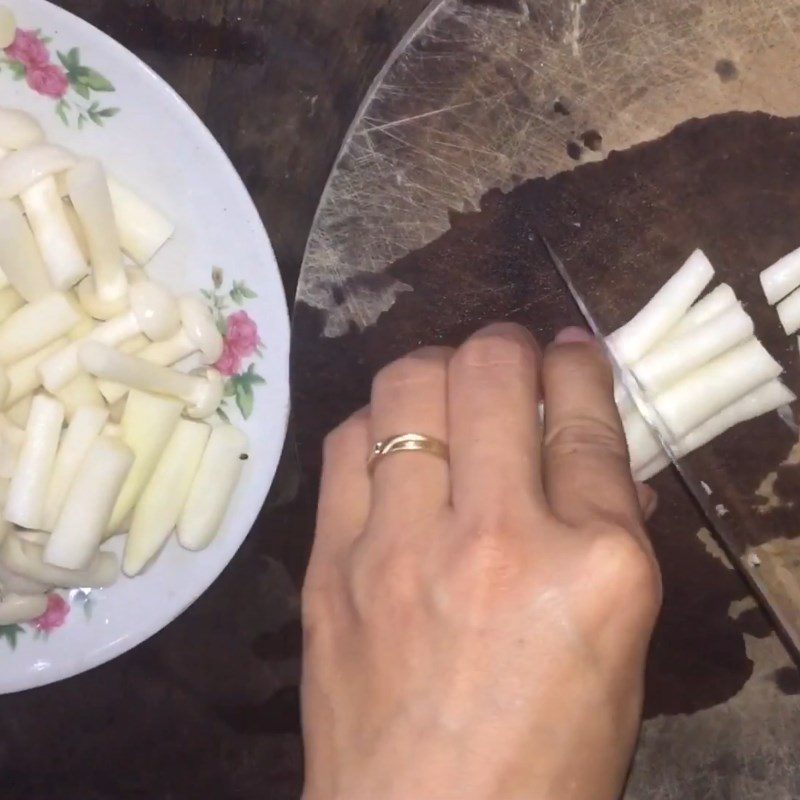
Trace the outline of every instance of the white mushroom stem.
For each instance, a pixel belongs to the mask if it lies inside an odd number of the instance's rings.
[[[179,519],[177,527],[178,540],[183,547],[192,550],[199,550],[207,547],[218,531],[240,476],[244,462],[247,458],[248,441],[246,436],[233,426],[225,424],[215,428],[212,432]]]
[[[128,290],[127,278],[123,266],[122,255],[114,212],[104,170],[98,160],[84,160],[68,171],[65,176],[71,202],[79,218],[86,237],[95,291],[99,299],[104,302],[114,302],[125,296]]]
[[[55,353],[68,344],[66,338],[60,338],[50,343],[40,350],[25,357],[7,367],[5,371],[9,382],[9,389],[5,400],[4,407],[10,407],[14,405],[26,396],[31,394],[41,386],[42,381],[39,371],[40,365]]]
[[[217,409],[222,398],[224,384],[220,373],[213,369],[207,369],[204,376],[184,375],[173,370],[150,363],[136,356],[126,355],[98,342],[86,342],[81,346],[79,356],[82,367],[96,377],[121,383],[129,387],[170,396],[181,400],[187,405],[186,412],[190,417],[201,419],[210,415]]]
[[[753,390],[781,374],[782,368],[756,339],[751,339],[727,352],[689,374],[652,399],[652,405],[665,428],[664,437],[673,445],[704,422]],[[661,447],[637,411],[631,410],[623,420],[632,465],[636,470],[660,453]]]
[[[21,110],[8,108],[0,108],[0,147],[9,150],[19,150],[44,141],[44,132],[37,120],[29,114]],[[6,47],[1,43],[0,47]]]
[[[88,263],[90,259],[90,253],[87,238],[81,222],[75,209],[66,197],[63,202],[64,213],[81,251],[83,257]]]
[[[653,349],[631,367],[639,382],[647,394],[656,394],[687,373],[697,368],[751,337],[754,332],[753,322],[740,304],[736,304],[718,315]]]
[[[101,551],[96,553],[88,567],[81,570],[64,569],[44,562],[44,545],[25,540],[16,534],[7,537],[0,548],[0,562],[8,569],[19,575],[47,584],[67,588],[100,588],[112,585],[118,578],[119,570],[117,558],[111,553]]]
[[[82,464],[94,442],[98,439],[108,419],[108,412],[105,408],[83,407],[76,411],[69,426],[63,436],[55,458],[54,464],[46,495],[42,527],[45,531],[52,531],[58,521],[66,497],[73,483],[82,470]],[[69,564],[58,564],[65,567]]]
[[[15,311],[24,305],[25,301],[22,297],[12,286],[0,289],[0,325]]]
[[[797,289],[777,304],[776,309],[781,324],[788,336],[800,329],[800,289]]]
[[[23,595],[40,595],[46,593],[53,586],[16,574],[3,565],[0,560],[0,585],[4,591],[14,594]]]
[[[67,334],[80,320],[80,316],[65,294],[54,292],[17,310],[0,327],[0,364],[10,364],[38,351],[55,340]]]
[[[46,563],[70,569],[83,569],[87,567],[103,538],[121,487],[132,465],[134,457],[132,450],[117,439],[101,437],[94,441],[82,462],[78,472],[68,491],[56,524],[45,548],[44,559]]]
[[[779,380],[774,378],[728,406],[690,432],[678,442],[674,449],[675,455],[681,457],[685,456],[705,445],[736,425],[763,415],[795,401],[797,397]],[[650,479],[670,463],[665,453],[659,453],[656,457],[636,470],[635,476],[636,480],[643,481]]]
[[[713,277],[714,269],[702,251],[696,249],[684,264],[630,321],[608,336],[607,341],[619,361],[625,364],[633,364],[655,346],[684,315]]]
[[[115,531],[138,501],[157,463],[179,420],[183,403],[174,399],[131,390],[121,421],[122,441],[134,451],[134,462],[116,502],[108,528],[110,533]]]
[[[123,314],[94,327],[83,339],[74,342],[41,364],[40,370],[44,387],[52,393],[57,392],[80,372],[78,352],[84,341],[96,341],[113,347],[143,332],[153,337],[171,335],[179,324],[177,305],[169,292],[157,283],[147,281],[134,284],[130,289],[131,309]]]
[[[162,341],[152,342],[140,350],[135,351],[137,356],[148,362],[162,366],[171,366],[198,352],[202,357],[202,363],[207,365],[216,363],[222,354],[223,341],[208,307],[197,295],[184,295],[177,300],[180,312],[181,328],[169,338]],[[109,403],[113,403],[122,398],[127,392],[127,387],[122,384],[101,380],[98,384],[101,392]]]
[[[676,324],[672,327],[658,346],[681,336],[725,311],[738,303],[734,290],[727,284],[720,284],[706,295],[698,300]]]
[[[140,265],[148,263],[159,249],[167,242],[174,232],[174,225],[162,214],[128,188],[109,175],[108,185],[122,248],[133,261]]]
[[[83,407],[105,408],[105,402],[98,388],[95,380],[85,372],[80,372],[74,378],[57,392],[56,396],[64,406],[67,420],[72,420],[79,409]]]
[[[46,595],[29,595],[7,594],[0,599],[0,625],[11,625],[32,620],[40,616],[46,611],[48,603]]]
[[[122,564],[123,572],[129,576],[137,575],[160,549],[174,528],[185,503],[202,458],[211,430],[207,424],[180,419],[135,509],[127,540]]]
[[[64,408],[58,401],[43,395],[34,397],[16,470],[11,480],[4,516],[9,521],[22,527],[37,529],[43,524],[45,500],[51,476],[64,418]]]
[[[67,218],[54,178],[50,177],[35,184],[21,193],[20,198],[47,271],[54,286],[63,290],[69,289],[87,275],[89,268]],[[4,161],[0,161],[1,168]]]
[[[24,193],[27,189],[73,166],[76,162],[75,157],[63,148],[52,144],[40,143],[10,153],[0,160],[0,198],[9,200]],[[60,194],[54,182],[53,189],[60,198]]]
[[[27,301],[34,302],[53,290],[53,285],[29,226],[18,206],[9,200],[0,200],[0,267],[8,280],[17,292]]]
[[[124,312],[128,307],[128,296],[123,296],[113,301],[107,302],[100,300],[96,293],[92,277],[88,276],[79,283],[76,290],[78,301],[83,309],[94,319],[108,320]]]
[[[773,305],[796,289],[800,286],[800,247],[784,256],[772,265],[761,272],[759,278],[768,303]]]

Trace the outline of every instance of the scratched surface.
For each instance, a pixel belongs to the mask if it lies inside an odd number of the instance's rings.
[[[449,0],[436,8],[410,35],[365,102],[329,182],[307,248],[295,311],[294,372],[296,418],[303,466],[313,475],[320,465],[315,445],[327,428],[366,400],[371,373],[379,366],[419,343],[455,342],[480,323],[501,317],[521,321],[545,338],[576,314],[555,276],[537,270],[537,256],[518,206],[527,179],[554,176],[588,162],[605,161],[609,152],[658,139],[689,118],[761,110],[784,118],[800,115],[799,2],[780,1],[765,7],[753,0],[695,2],[640,0],[462,3]],[[665,607],[653,642],[642,739],[626,797],[630,800],[782,799],[800,796],[800,770],[793,745],[800,735],[800,677],[774,633],[680,486],[667,473],[658,479],[661,507],[652,529],[666,587]],[[798,452],[778,453],[754,491],[768,512],[785,513],[786,488],[796,489]],[[767,545],[776,559],[799,560],[792,530],[784,540]],[[728,236],[723,220],[707,224],[708,236]],[[787,233],[776,247],[791,244]]]

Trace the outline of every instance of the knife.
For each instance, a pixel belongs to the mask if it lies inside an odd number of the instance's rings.
[[[712,502],[712,488],[693,474],[691,467],[677,456],[666,426],[653,404],[649,402],[635,374],[618,359],[583,296],[576,286],[566,266],[546,237],[537,231],[537,235],[543,245],[550,260],[592,332],[603,349],[617,377],[650,431],[669,458],[683,484],[697,503],[730,559],[736,565],[777,625],[779,633],[795,659],[800,663],[800,609],[797,598],[793,598],[786,592],[780,575],[774,577],[769,570],[766,574],[759,556],[749,544],[753,539],[747,535],[746,524],[737,532],[737,522],[725,507]]]

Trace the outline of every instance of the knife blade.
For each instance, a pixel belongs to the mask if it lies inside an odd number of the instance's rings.
[[[635,374],[619,360],[581,292],[577,288],[565,264],[545,236],[535,231],[544,247],[547,255],[593,334],[603,349],[617,377],[651,433],[660,444],[682,482],[703,513],[716,536],[723,546],[730,560],[736,565],[777,625],[779,633],[796,661],[800,662],[800,599],[793,602],[770,575],[762,573],[760,556],[748,544],[747,529],[738,532],[726,508],[716,505],[712,500],[710,487],[695,475],[687,462],[677,456],[667,427],[653,404],[649,401]]]

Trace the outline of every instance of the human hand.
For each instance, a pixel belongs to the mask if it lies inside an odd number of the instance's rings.
[[[660,576],[645,532],[641,506],[653,507],[654,494],[634,486],[613,394],[611,372],[596,342],[570,328],[542,356],[529,334],[517,326],[502,324],[483,329],[457,350],[424,348],[386,367],[375,377],[370,407],[350,418],[327,438],[316,535],[303,594],[305,638],[302,700],[306,758],[305,800],[574,800],[615,798],[621,790],[639,727],[646,650],[660,603]],[[405,432],[423,433],[449,443],[450,463],[426,453],[399,453],[380,459],[370,479],[365,462],[374,442]],[[543,395],[546,421],[541,425],[535,410]]]

